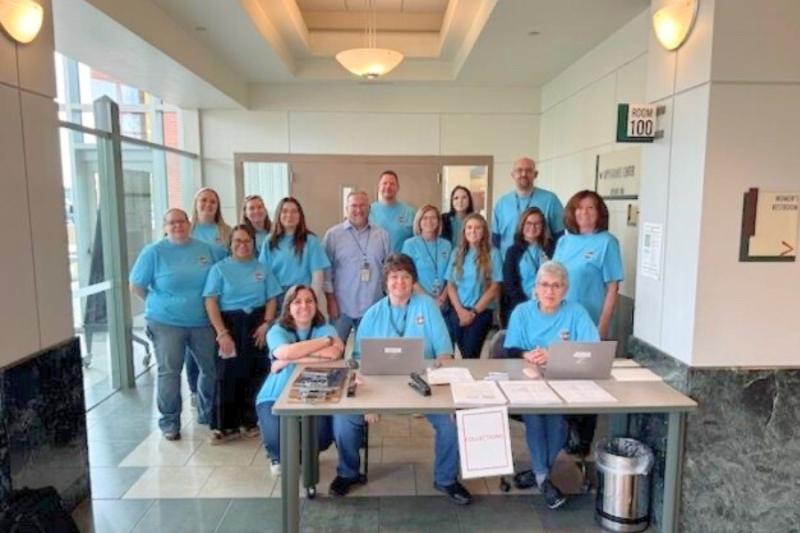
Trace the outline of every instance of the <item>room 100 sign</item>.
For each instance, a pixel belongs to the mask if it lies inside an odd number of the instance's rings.
[[[653,142],[655,137],[657,109],[656,105],[646,104],[618,104],[618,111],[617,134],[617,142]]]

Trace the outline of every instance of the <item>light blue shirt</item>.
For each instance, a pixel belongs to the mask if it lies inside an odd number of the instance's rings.
[[[260,254],[263,244],[270,234],[266,231],[262,230],[256,230],[255,234],[256,238],[256,249],[254,253],[258,256]]]
[[[248,261],[238,261],[232,257],[227,257],[213,266],[208,275],[203,293],[204,297],[214,296],[218,297],[218,304],[221,311],[227,311],[242,310],[249,313],[254,309],[264,306],[266,302],[281,293],[280,287],[270,270],[254,258]]]
[[[557,244],[553,259],[563,264],[567,270],[569,278],[569,288],[565,298],[577,302],[585,307],[594,322],[598,323],[606,295],[606,285],[611,282],[621,282],[624,278],[622,260],[618,240],[607,231],[590,234],[566,234],[560,238]]]
[[[265,241],[259,256],[259,261],[270,267],[283,291],[296,284],[311,285],[314,271],[321,271],[330,267],[330,262],[316,235],[308,234],[302,253],[298,256],[295,252],[293,235],[284,235],[279,239],[275,248],[271,248],[269,238]]]
[[[446,324],[439,308],[433,299],[426,295],[412,294],[406,306],[394,307],[390,305],[388,296],[383,298],[368,309],[358,327],[354,346],[353,357],[360,358],[361,350],[361,340],[368,338],[388,338],[399,337],[424,339],[424,357],[430,359],[445,355],[452,355],[453,349]]]
[[[595,342],[600,340],[598,330],[587,312],[579,303],[563,301],[559,309],[552,313],[543,313],[539,308],[539,302],[535,299],[520,304],[514,309],[511,315],[504,342],[504,348],[515,348],[526,351],[538,348],[547,348],[554,342],[563,341]]]
[[[389,235],[391,248],[393,252],[399,253],[405,240],[413,236],[413,223],[416,211],[412,206],[401,202],[396,202],[392,204],[386,204],[376,201],[371,204],[369,218],[369,222],[384,229]]]
[[[195,239],[208,243],[214,248],[215,256],[221,258],[229,254],[228,243],[223,240],[220,234],[218,224],[206,224],[198,223],[193,226],[191,233],[191,236]]]
[[[335,294],[341,313],[352,318],[360,318],[371,305],[383,296],[383,262],[390,253],[389,235],[379,227],[369,224],[360,230],[353,227],[347,219],[345,221],[329,229],[323,240],[323,246],[331,264],[330,268],[325,271],[325,292]],[[369,272],[368,279],[362,278],[362,270],[366,264]]]
[[[470,248],[465,257],[461,277],[456,277],[454,265],[457,249],[452,252],[445,278],[455,285],[461,306],[472,309],[486,290],[485,281],[478,269],[477,260],[477,254],[474,249]],[[491,248],[491,282],[502,283],[502,263],[500,254],[497,249]],[[491,302],[489,308],[495,308],[495,302]]]
[[[165,238],[144,247],[130,271],[129,283],[147,291],[145,302],[145,319],[169,325],[183,327],[203,327],[209,324],[205,309],[202,295],[207,275],[216,261],[211,245],[196,239],[190,239],[186,244],[176,244]]]
[[[536,279],[536,275],[541,264],[547,261],[548,259],[544,251],[539,245],[534,243],[528,246],[527,250],[521,256],[519,264],[519,269],[522,286],[525,294],[528,298],[532,297]]]
[[[516,191],[512,191],[500,197],[494,206],[492,221],[492,232],[494,240],[499,238],[501,251],[503,255],[513,243],[514,235],[521,215],[528,207],[538,207],[544,214],[551,234],[556,235],[564,232],[563,215],[563,205],[555,194],[547,190],[535,187],[532,195],[525,197],[519,197]]]
[[[427,241],[420,236],[416,236],[404,241],[401,253],[408,255],[414,262],[417,272],[419,285],[430,295],[437,296],[443,291],[446,284],[445,276],[452,248],[450,242],[441,238],[437,238],[433,241]]]
[[[454,215],[449,217],[452,231],[452,238],[451,242],[454,249],[461,243],[463,227],[463,220]]]
[[[267,344],[270,348],[270,356],[275,359],[274,354],[277,349],[285,345],[301,341],[326,337],[332,337],[336,338],[337,334],[334,327],[327,324],[307,330],[298,330],[296,333],[283,327],[276,323],[269,330],[267,334]],[[296,364],[290,364],[279,371],[270,373],[260,390],[256,399],[256,405],[268,402],[275,402],[278,398],[287,384],[295,368]]]

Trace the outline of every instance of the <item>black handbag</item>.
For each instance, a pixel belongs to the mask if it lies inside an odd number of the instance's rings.
[[[53,487],[45,487],[37,489],[24,488],[13,492],[8,502],[0,515],[0,533],[79,533],[78,527],[64,507],[61,497]]]

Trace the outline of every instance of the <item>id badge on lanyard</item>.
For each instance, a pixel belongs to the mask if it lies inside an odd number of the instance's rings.
[[[371,275],[369,263],[365,261],[362,265],[360,272],[360,278],[362,283],[369,283]]]

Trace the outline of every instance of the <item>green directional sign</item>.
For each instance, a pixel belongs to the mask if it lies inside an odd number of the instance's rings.
[[[616,141],[631,143],[653,142],[656,130],[656,117],[657,113],[655,105],[647,104],[630,104],[626,103],[618,105],[618,116]]]

